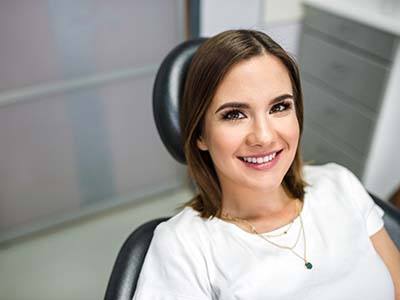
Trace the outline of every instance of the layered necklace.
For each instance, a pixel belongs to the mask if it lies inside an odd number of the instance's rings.
[[[308,269],[312,269],[313,266],[310,261],[307,260],[307,256],[306,239],[303,221],[297,201],[296,202],[296,210],[297,216],[291,221],[286,229],[282,233],[270,235],[264,234],[259,233],[253,225],[249,222],[247,220],[232,216],[226,213],[221,215],[223,219],[236,222],[243,223],[250,227],[252,233],[256,234],[265,241],[274,246],[283,249],[288,250],[292,253],[299,258],[304,261],[305,267]],[[300,227],[295,241],[292,246],[281,245],[277,243],[270,240],[270,238],[278,237],[287,234],[292,226],[294,222],[297,217],[299,217],[300,223]],[[301,235],[303,235],[303,255],[301,255],[294,250],[299,240]]]

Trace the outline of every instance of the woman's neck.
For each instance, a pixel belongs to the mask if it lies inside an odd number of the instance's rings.
[[[288,196],[282,185],[275,189],[267,191],[263,190],[253,190],[245,188],[237,189],[229,191],[223,191],[222,202],[222,213],[227,213],[232,216],[248,220],[254,220],[266,218],[272,218],[279,217],[293,201],[293,199]]]

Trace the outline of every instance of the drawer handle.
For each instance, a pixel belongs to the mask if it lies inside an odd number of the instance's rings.
[[[341,64],[337,62],[331,62],[327,67],[326,72],[328,77],[334,80],[344,80],[346,76],[347,78],[348,69],[346,66]]]
[[[344,65],[337,62],[333,62],[332,64],[331,62],[331,67],[334,72],[341,74],[343,74],[347,72],[347,67]]]

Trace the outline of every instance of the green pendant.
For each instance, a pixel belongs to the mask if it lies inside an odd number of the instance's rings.
[[[309,262],[308,262],[306,263],[305,264],[306,268],[308,269],[312,269],[313,265]]]

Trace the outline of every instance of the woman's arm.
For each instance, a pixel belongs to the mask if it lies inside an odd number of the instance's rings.
[[[400,253],[393,241],[392,241],[385,228],[384,227],[376,233],[370,237],[374,247],[377,252],[380,256],[384,262],[390,273],[394,284],[395,290],[396,300],[400,300]]]

